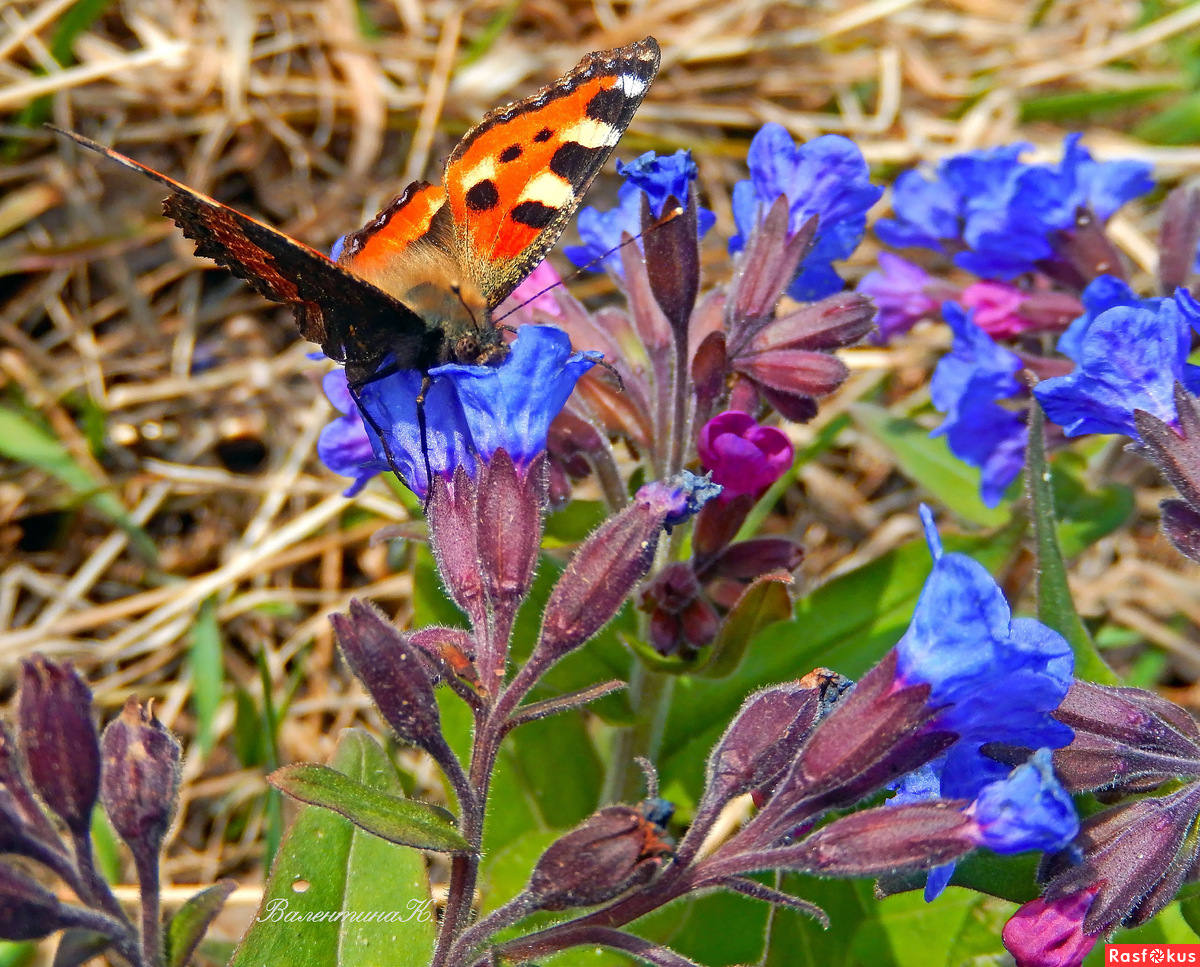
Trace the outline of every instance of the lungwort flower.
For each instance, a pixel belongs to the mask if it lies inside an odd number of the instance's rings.
[[[1065,347],[1076,354],[1077,369],[1067,375],[1042,381],[1034,390],[1049,419],[1062,426],[1069,437],[1090,433],[1119,433],[1137,438],[1134,410],[1142,410],[1167,423],[1176,422],[1174,386],[1179,381],[1194,392],[1200,388],[1200,368],[1186,362],[1194,330],[1200,329],[1200,304],[1183,288],[1171,299],[1158,300],[1158,304],[1129,305],[1118,290],[1111,294],[1123,301],[1092,316],[1085,316],[1082,325],[1071,329]]]
[[[332,470],[356,478],[349,492],[357,491],[373,473],[387,469],[392,462],[412,490],[424,498],[430,487],[425,468],[448,479],[460,465],[473,475],[476,461],[487,461],[497,450],[504,449],[518,467],[526,466],[545,448],[550,423],[562,409],[577,380],[601,358],[598,352],[572,352],[568,335],[553,326],[523,326],[510,348],[510,353],[499,366],[448,364],[430,370],[431,383],[424,402],[425,437],[422,441],[417,402],[424,378],[419,371],[400,371],[364,385],[359,398],[367,419],[360,421],[341,395],[341,383],[331,377],[331,399],[347,414],[333,421],[322,434],[318,452]],[[370,446],[370,455],[363,445],[364,434]]]
[[[1024,163],[1019,156],[1032,146],[1022,143],[956,155],[941,161],[931,177],[915,169],[898,177],[892,194],[895,218],[879,220],[875,229],[881,240],[894,247],[920,246],[951,254],[956,265],[985,278],[1010,279],[1037,268],[1038,264],[1054,257],[1060,234],[1074,230],[1078,213],[1084,209],[1103,222],[1127,202],[1153,189],[1150,165],[1134,161],[1098,162],[1080,143],[1079,133],[1066,137],[1061,161],[1056,165]]]
[[[858,245],[865,231],[866,214],[883,192],[869,182],[869,171],[860,149],[852,141],[837,135],[824,135],[798,146],[782,125],[767,123],[756,133],[747,155],[750,178],[739,182],[733,188],[732,205],[738,232],[729,242],[730,253],[742,251],[751,233],[779,196],[787,198],[789,214],[788,232],[794,235],[814,215],[817,219],[815,239],[787,293],[798,301],[812,301],[841,291],[844,284],[830,263],[848,257]]]
[[[973,322],[972,316],[956,304],[948,302],[943,305],[943,314],[954,333],[953,349],[938,364],[931,383],[931,397],[935,407],[946,414],[945,420],[933,432],[934,436],[945,435],[953,453],[969,465],[981,468],[981,497],[990,506],[995,506],[1022,468],[1027,440],[1027,428],[1020,414],[1004,408],[997,401],[1015,395],[1022,388],[1015,375],[1022,367],[1021,358],[997,344]]]
[[[636,237],[642,230],[642,196],[646,195],[653,218],[662,217],[668,199],[672,197],[684,205],[699,171],[688,150],[680,150],[671,155],[660,156],[652,151],[645,153],[627,165],[617,161],[617,172],[625,179],[618,190],[618,205],[606,212],[591,206],[582,207],[577,218],[577,226],[583,245],[564,247],[564,255],[577,266],[597,271],[605,269],[621,275],[621,256],[618,250],[625,234]],[[698,232],[701,237],[715,224],[715,214],[701,207],[697,213]]]

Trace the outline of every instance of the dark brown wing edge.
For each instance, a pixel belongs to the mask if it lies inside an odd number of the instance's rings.
[[[172,193],[163,203],[163,212],[181,228],[185,236],[195,241],[197,254],[211,259],[253,287],[265,298],[291,306],[301,335],[318,344],[329,358],[355,365],[359,371],[372,369],[390,352],[397,368],[424,368],[423,347],[428,340],[425,323],[403,303],[335,263],[324,254],[268,226],[82,135],[48,125],[51,129],[77,143],[166,186]]]

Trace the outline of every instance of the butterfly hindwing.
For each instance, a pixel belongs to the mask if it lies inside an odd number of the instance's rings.
[[[253,286],[264,297],[291,307],[302,336],[321,345],[324,354],[360,372],[371,371],[385,354],[392,353],[399,366],[421,364],[426,338],[424,322],[399,300],[308,246],[122,154],[72,132],[59,131],[79,143],[166,186],[172,192],[163,203],[164,213],[178,224],[185,235],[195,241],[197,255],[210,258]]]
[[[475,282],[491,309],[500,303],[553,246],[634,115],[659,67],[660,52],[652,37],[622,48],[590,54],[565,76],[530,97],[492,111],[462,139],[446,161],[444,183],[462,270]]]

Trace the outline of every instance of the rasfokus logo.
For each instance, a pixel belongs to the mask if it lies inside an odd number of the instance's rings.
[[[1195,944],[1106,944],[1104,964],[1109,965],[1152,965],[1152,967],[1167,967],[1167,965],[1200,965],[1200,943]]]

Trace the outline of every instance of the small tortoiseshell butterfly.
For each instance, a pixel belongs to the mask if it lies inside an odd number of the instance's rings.
[[[167,186],[171,191],[162,208],[196,244],[197,254],[213,259],[269,299],[291,306],[302,336],[321,345],[325,355],[344,364],[352,391],[386,372],[403,369],[427,370],[444,362],[485,363],[502,358],[508,352],[489,315],[550,250],[633,117],[660,65],[657,41],[650,37],[628,46],[585,56],[572,71],[530,96],[489,113],[459,141],[446,162],[442,187],[415,181],[363,228],[338,240],[332,258],[119,153],[72,132],[59,133]]]

